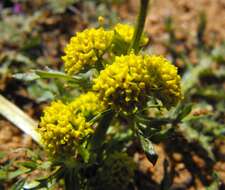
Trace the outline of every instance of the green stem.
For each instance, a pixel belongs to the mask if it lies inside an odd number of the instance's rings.
[[[93,134],[93,139],[92,137],[91,142],[89,148],[92,151],[96,153],[98,153],[101,148],[102,143],[103,144],[105,137],[106,133],[113,118],[114,114],[115,113],[111,110],[109,110],[104,113],[102,118],[98,125],[94,135]]]
[[[65,190],[78,190],[80,189],[79,182],[78,178],[75,172],[76,171],[72,169],[70,170],[66,170],[65,173],[64,180],[65,186]]]
[[[131,45],[129,49],[129,51],[134,50],[134,53],[137,53],[139,50],[140,45],[139,47],[139,45],[142,33],[143,33],[144,26],[147,14],[148,7],[149,1],[149,0],[140,0],[140,7],[139,14],[138,16],[136,25],[134,34]]]

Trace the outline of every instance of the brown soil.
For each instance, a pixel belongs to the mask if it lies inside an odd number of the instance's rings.
[[[225,38],[225,20],[223,19],[225,16],[225,0],[191,0],[193,1],[185,0],[166,0],[168,1],[160,0],[152,0],[150,6],[150,11],[147,18],[146,23],[145,30],[150,36],[151,41],[154,46],[157,45],[162,45],[166,38],[167,38],[167,34],[165,32],[165,19],[169,16],[171,16],[174,22],[174,27],[178,38],[186,41],[186,44],[191,45],[196,42],[192,41],[196,35],[196,33],[199,21],[199,16],[203,11],[206,15],[207,23],[206,27],[205,38],[206,42],[214,38],[214,43],[223,41]],[[119,11],[121,19],[129,19],[132,23],[138,10],[138,1],[134,0],[127,0],[127,3],[124,3],[121,7],[116,7]],[[156,53],[161,53],[163,48],[160,46],[160,49],[156,48]],[[222,19],[218,19],[218,14],[220,18]]]

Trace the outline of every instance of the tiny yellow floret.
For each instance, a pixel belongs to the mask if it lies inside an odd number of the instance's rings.
[[[98,18],[98,22],[100,26],[104,25],[105,21],[105,18],[103,16],[99,16]]]

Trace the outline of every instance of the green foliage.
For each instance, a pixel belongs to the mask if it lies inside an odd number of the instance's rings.
[[[139,135],[140,143],[142,148],[150,162],[154,165],[155,165],[158,158],[158,156],[155,151],[153,147],[153,145],[151,141],[147,138],[143,137],[140,133]]]
[[[134,177],[134,172],[136,168],[136,164],[134,162],[131,157],[130,157],[125,153],[116,152],[109,154],[106,159],[104,159],[102,164],[98,168],[94,176],[92,176],[86,188],[90,190],[94,189],[99,190],[107,189],[111,190],[118,189],[124,190],[128,188],[129,184],[133,182],[132,181]]]
[[[64,13],[66,9],[67,8],[72,5],[80,1],[78,0],[65,0],[61,1],[57,0],[47,0],[48,3],[50,8],[51,8],[54,13]]]

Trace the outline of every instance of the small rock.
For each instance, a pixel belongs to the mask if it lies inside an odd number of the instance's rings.
[[[181,162],[183,158],[182,154],[178,153],[173,153],[172,158],[173,156],[174,161],[179,162]]]

